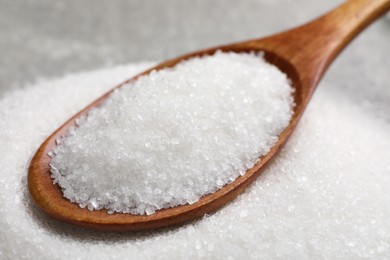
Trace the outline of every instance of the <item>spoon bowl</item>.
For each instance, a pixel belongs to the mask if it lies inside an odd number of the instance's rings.
[[[390,8],[390,0],[350,0],[332,11],[305,25],[269,37],[212,48],[188,54],[162,63],[124,82],[115,88],[121,87],[125,84],[135,80],[140,76],[148,74],[153,70],[159,70],[174,66],[178,63],[189,58],[212,54],[219,50],[226,52],[263,52],[266,60],[287,74],[295,89],[294,98],[295,103],[294,114],[288,126],[280,135],[278,141],[265,156],[262,156],[258,162],[242,176],[213,193],[204,196],[194,204],[188,204],[160,210],[151,215],[135,215],[120,213],[108,214],[105,209],[92,211],[84,209],[64,198],[61,189],[51,178],[48,153],[56,146],[56,140],[65,135],[75,124],[75,120],[79,117],[87,114],[89,110],[102,104],[110,95],[113,90],[105,94],[71,118],[46,139],[35,154],[31,162],[28,175],[28,188],[33,199],[42,210],[53,217],[65,222],[88,228],[121,231],[133,231],[160,228],[185,222],[197,218],[214,211],[232,200],[245,190],[248,185],[254,181],[270,160],[287,140],[297,124],[314,90],[327,68],[341,50],[361,31],[369,24]]]

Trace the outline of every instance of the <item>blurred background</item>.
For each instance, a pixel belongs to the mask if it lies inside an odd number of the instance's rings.
[[[25,85],[40,78],[50,78],[62,76],[69,73],[140,61],[159,61],[201,48],[268,35],[300,24],[314,18],[341,3],[341,0],[202,0],[41,0],[0,0],[0,97],[9,89]],[[387,104],[390,99],[390,85],[387,93],[373,93],[369,88],[356,86],[356,81],[350,79],[360,76],[362,85],[369,84],[371,89],[378,85],[389,84],[390,53],[390,19],[382,18],[354,41],[351,45],[338,59],[326,76],[326,80],[337,83],[337,87],[356,100],[371,106],[381,105],[382,114],[386,117],[390,108]]]
[[[317,1],[304,0],[153,0],[0,0],[0,85],[2,91],[16,84],[22,84],[40,77],[49,77],[60,76],[70,72],[89,70],[100,67],[146,60],[158,61],[197,49],[266,35],[304,22],[335,6],[342,1],[316,0]],[[283,5],[289,8],[280,10]]]

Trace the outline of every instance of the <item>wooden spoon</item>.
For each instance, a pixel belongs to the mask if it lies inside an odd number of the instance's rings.
[[[286,73],[292,81],[296,90],[295,97],[296,106],[293,117],[289,125],[282,133],[276,145],[251,169],[244,175],[212,194],[206,195],[194,204],[181,206],[160,210],[153,215],[145,216],[119,213],[108,214],[106,210],[91,211],[84,209],[64,198],[61,190],[58,185],[53,184],[49,167],[50,157],[46,154],[53,149],[56,144],[55,140],[66,134],[70,127],[75,125],[75,118],[85,114],[91,109],[101,104],[108,98],[111,92],[107,93],[74,116],[51,135],[39,148],[31,162],[28,177],[28,187],[33,199],[42,210],[53,217],[63,221],[84,227],[104,230],[131,231],[160,228],[191,220],[216,210],[237,197],[260,173],[265,164],[269,161],[286,141],[298,122],[315,88],[328,66],[343,48],[363,29],[381,15],[390,9],[390,0],[350,0],[332,11],[305,25],[269,37],[232,44],[204,50],[185,55],[162,63],[121,84],[118,87],[152,71],[174,66],[177,63],[189,58],[208,54],[212,54],[218,50],[238,52],[264,51],[266,59]]]

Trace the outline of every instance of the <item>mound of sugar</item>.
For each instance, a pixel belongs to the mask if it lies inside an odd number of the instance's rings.
[[[331,84],[327,81],[322,82],[294,133],[283,149],[259,178],[240,197],[214,214],[179,228],[149,233],[123,234],[90,231],[73,227],[48,217],[35,207],[28,194],[26,182],[28,162],[44,139],[69,117],[112,87],[139,71],[151,66],[139,64],[68,76],[58,80],[42,81],[23,90],[15,91],[4,96],[0,103],[0,259],[147,259],[230,259],[258,259],[285,258],[308,259],[350,259],[365,258],[386,259],[390,258],[390,173],[389,155],[390,147],[390,121],[383,120],[366,111],[359,101],[345,101],[352,98],[351,92],[343,92],[346,79],[339,75]],[[353,78],[356,93],[365,89],[375,76],[377,80],[370,90],[378,94],[388,91],[387,78],[371,72],[363,73],[366,68],[358,66],[354,69],[365,77]],[[387,108],[390,101],[386,95],[381,95],[386,101],[381,109]],[[377,63],[387,64],[389,60],[384,58]]]
[[[245,53],[226,53],[218,52],[214,55],[190,59],[172,68],[153,72],[115,91],[103,105],[91,111],[86,118],[81,119],[78,127],[72,129],[54,150],[51,163],[52,177],[62,188],[65,197],[91,210],[106,208],[109,213],[118,212],[137,214],[152,214],[156,210],[198,201],[201,196],[211,193],[243,174],[257,162],[260,156],[266,154],[277,140],[280,133],[288,124],[291,118],[293,105],[292,89],[285,74],[258,55]]]

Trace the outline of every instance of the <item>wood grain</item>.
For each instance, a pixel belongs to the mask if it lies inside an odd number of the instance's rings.
[[[161,210],[150,216],[143,216],[118,213],[110,215],[105,210],[91,211],[84,209],[64,198],[58,185],[54,185],[50,176],[49,162],[50,158],[47,154],[56,145],[55,140],[67,133],[70,127],[74,125],[76,118],[87,113],[90,109],[99,105],[107,99],[111,92],[106,94],[75,115],[52,134],[47,139],[40,147],[31,161],[28,176],[28,187],[34,201],[43,211],[57,219],[83,227],[103,230],[132,231],[160,228],[189,221],[216,210],[232,200],[245,190],[248,185],[253,182],[269,161],[286,141],[298,122],[316,86],[327,68],[338,54],[357,34],[378,17],[390,9],[390,0],[350,0],[332,11],[305,25],[268,37],[208,49],[188,54],[162,63],[121,84],[116,89],[142,75],[148,74],[152,70],[158,70],[173,66],[179,62],[192,57],[213,54],[216,50],[239,52],[264,51],[266,59],[286,73],[292,81],[296,90],[295,97],[296,106],[293,117],[288,127],[283,131],[277,144],[251,169],[231,183],[214,193],[203,197],[196,204],[182,206]]]

